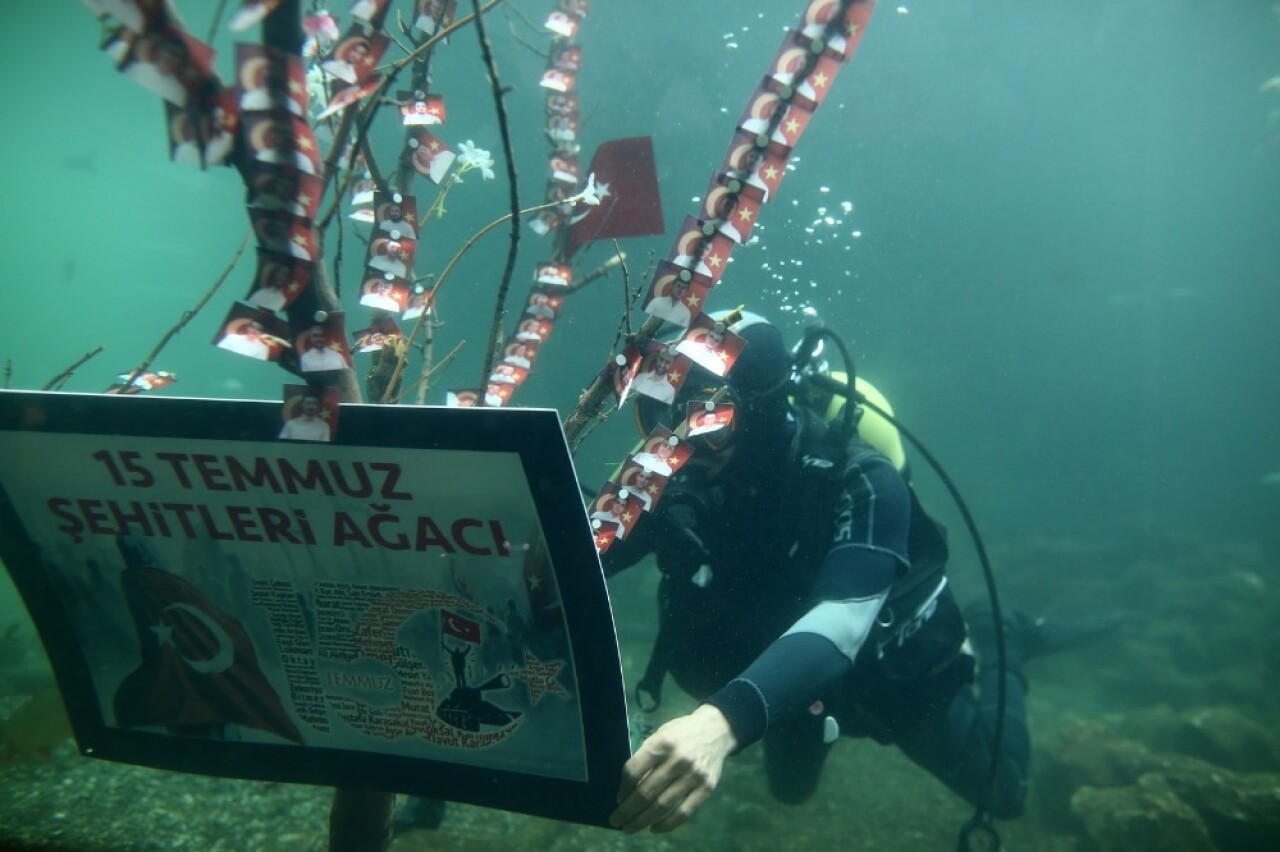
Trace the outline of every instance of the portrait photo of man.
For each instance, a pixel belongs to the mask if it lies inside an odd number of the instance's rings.
[[[336,389],[324,389],[298,385],[287,385],[283,412],[284,421],[278,437],[285,440],[330,442],[337,418],[337,398]],[[331,403],[327,404],[326,395],[333,397]]]

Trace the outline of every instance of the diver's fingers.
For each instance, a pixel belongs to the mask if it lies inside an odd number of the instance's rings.
[[[633,794],[643,778],[662,761],[662,755],[658,749],[651,745],[652,739],[644,741],[641,747],[624,765],[617,801],[621,803]]]
[[[709,798],[714,790],[714,786],[701,785],[697,787],[687,794],[679,804],[665,817],[652,825],[652,832],[657,833],[663,833],[672,831],[686,823]]]
[[[630,833],[641,830],[659,816],[648,813],[658,795],[669,785],[672,771],[667,764],[669,755],[665,749],[658,746],[651,738],[625,763],[618,798],[619,804],[609,819],[613,825]]]
[[[672,828],[685,822],[716,787],[721,776],[724,760],[736,748],[736,739],[723,713],[712,705],[703,705],[692,713],[669,721],[648,738],[625,765],[619,793],[619,806],[610,817],[611,823],[630,833],[661,823]]]
[[[690,794],[698,789],[701,782],[698,773],[694,772],[691,762],[672,757],[647,774],[611,817],[611,823],[629,833],[638,832],[671,818],[683,807]],[[686,816],[674,822],[673,827],[687,820]]]

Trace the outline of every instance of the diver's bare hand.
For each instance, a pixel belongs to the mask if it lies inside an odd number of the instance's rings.
[[[736,746],[736,739],[724,715],[715,706],[703,705],[692,713],[669,721],[652,734],[624,766],[617,807],[610,817],[611,824],[630,834],[650,828],[655,832],[668,832],[686,823],[711,795],[721,777],[724,761]]]

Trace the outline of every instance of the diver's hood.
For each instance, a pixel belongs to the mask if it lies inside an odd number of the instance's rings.
[[[742,311],[741,319],[729,326],[729,330],[743,338],[746,344],[727,377],[729,383],[740,399],[749,404],[779,400],[786,402],[786,381],[790,372],[790,355],[780,331],[760,315]]]
[[[742,311],[741,318],[728,329],[743,338],[746,344],[727,376],[727,380],[739,403],[737,443],[735,467],[742,464],[755,465],[789,452],[791,431],[787,390],[790,373],[790,353],[779,329],[757,314]]]

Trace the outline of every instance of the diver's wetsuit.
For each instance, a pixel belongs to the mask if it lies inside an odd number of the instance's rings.
[[[923,513],[904,479],[887,458],[866,444],[855,442],[847,454],[822,452],[823,442],[812,437],[826,426],[806,412],[787,409],[769,426],[742,437],[726,470],[702,482],[697,468],[687,468],[672,478],[656,512],[605,554],[605,569],[613,574],[653,551],[662,570],[660,634],[644,687],[656,693],[665,670],[689,693],[724,712],[742,748],[763,738],[770,787],[781,802],[802,802],[813,793],[828,749],[823,740],[824,716],[834,717],[843,734],[891,742],[966,799],[998,816],[1015,816],[1022,808],[1029,751],[1020,681],[1010,676],[1000,779],[994,801],[986,792],[996,700],[995,665],[984,667],[979,692],[973,690],[973,658],[961,651],[966,628],[942,573],[947,549],[940,528]]]

